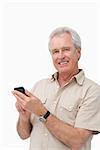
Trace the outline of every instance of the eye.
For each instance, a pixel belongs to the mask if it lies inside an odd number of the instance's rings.
[[[65,47],[61,50],[66,51],[70,51],[70,48],[69,47]]]
[[[52,55],[53,54],[59,53],[59,50],[57,49],[53,49],[52,51]]]

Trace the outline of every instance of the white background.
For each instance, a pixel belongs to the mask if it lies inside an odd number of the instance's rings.
[[[51,31],[57,27],[62,26],[67,26],[71,27],[77,31],[80,35],[82,40],[82,57],[80,61],[80,68],[84,69],[86,76],[100,84],[100,71],[99,67],[100,61],[100,45],[99,41],[100,37],[100,6],[98,2],[94,1],[71,1],[73,0],[67,1],[53,1],[55,0],[48,1],[18,0],[6,1],[1,1],[0,10],[0,21],[2,22],[0,26],[0,39],[1,43],[0,48],[0,106],[0,116],[1,120],[0,125],[0,150],[28,150],[29,144],[29,140],[23,141],[18,137],[16,130],[16,123],[18,116],[18,114],[15,108],[15,99],[11,93],[14,87],[19,86],[23,86],[29,90],[31,89],[36,81],[43,78],[47,77],[53,73],[54,71],[51,58],[48,49],[48,38]],[[100,140],[100,134],[94,137],[92,144],[92,150],[99,150]]]

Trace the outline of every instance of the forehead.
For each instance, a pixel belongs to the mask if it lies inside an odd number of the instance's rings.
[[[66,46],[70,47],[68,46],[73,46],[73,41],[71,35],[68,33],[64,33],[62,34],[56,35],[51,39],[50,43],[50,47],[51,49],[56,48],[60,48],[64,46],[68,47]]]

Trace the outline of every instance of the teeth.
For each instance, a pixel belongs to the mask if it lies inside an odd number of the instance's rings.
[[[64,65],[62,64],[67,64],[67,62],[62,62],[59,64]]]
[[[67,62],[59,62],[60,65],[66,64],[70,61],[65,61]]]

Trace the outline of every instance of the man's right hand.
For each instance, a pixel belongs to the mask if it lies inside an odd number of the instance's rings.
[[[19,112],[20,118],[21,119],[25,122],[28,122],[30,118],[31,113],[23,109],[17,101],[15,105],[18,112]]]

